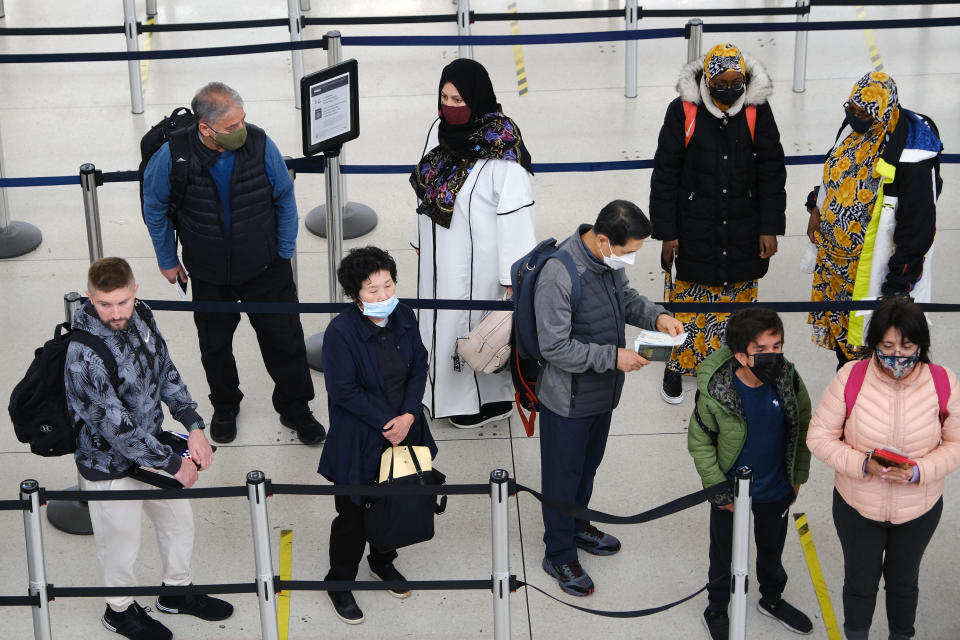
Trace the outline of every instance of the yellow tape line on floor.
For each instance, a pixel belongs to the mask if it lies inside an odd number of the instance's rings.
[[[144,59],[140,61],[141,81],[141,90],[146,91],[147,80],[149,69],[149,60]],[[142,51],[152,51],[152,42],[153,32],[147,32],[142,42],[143,46]],[[151,16],[145,20],[145,24],[152,25],[155,23],[155,17]]]
[[[528,94],[528,88],[523,51],[521,45],[513,45],[513,50],[518,90],[519,96],[524,96]],[[512,35],[520,35],[519,21],[515,20],[510,20],[510,31]],[[508,5],[508,13],[517,13],[518,10],[516,2],[511,2]]]
[[[288,581],[292,579],[292,530],[283,529],[280,535],[279,560],[279,575],[281,580]],[[290,612],[290,590],[282,590],[277,596],[279,640],[288,640],[288,635]]]
[[[829,640],[842,640],[842,636],[839,630],[827,587],[821,570],[812,536],[810,532],[805,513],[794,513],[795,524],[811,578],[820,607],[824,623]]]
[[[864,29],[864,36],[868,49],[871,58],[871,62],[875,71],[883,71],[884,68],[876,41],[874,37],[872,29]],[[868,18],[865,9],[863,5],[856,5],[855,9],[860,20],[867,20]]]

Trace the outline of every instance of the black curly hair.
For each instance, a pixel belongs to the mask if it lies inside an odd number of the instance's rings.
[[[372,274],[382,270],[388,271],[396,284],[397,276],[396,263],[389,253],[379,248],[372,246],[351,249],[341,261],[337,274],[338,280],[347,296],[355,302],[359,301],[359,292],[363,284]]]

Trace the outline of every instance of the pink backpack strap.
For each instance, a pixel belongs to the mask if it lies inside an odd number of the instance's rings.
[[[688,146],[690,140],[695,130],[696,118],[698,105],[688,101],[682,101],[685,119],[684,126],[684,147]]]
[[[844,388],[844,396],[846,408],[846,413],[845,420],[849,418],[864,381],[869,364],[869,359],[865,359],[856,362],[851,371]]]
[[[945,369],[941,366],[930,362],[929,367],[931,373],[938,398],[941,426],[949,414],[947,407],[950,395],[950,385],[948,376]]]

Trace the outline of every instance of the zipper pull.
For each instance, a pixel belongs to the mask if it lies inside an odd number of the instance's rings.
[[[691,201],[694,199],[694,192],[691,191],[689,195],[688,200]]]

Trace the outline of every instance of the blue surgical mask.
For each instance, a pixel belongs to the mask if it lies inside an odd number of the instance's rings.
[[[363,314],[370,317],[377,318],[387,318],[395,309],[399,302],[397,296],[394,295],[386,300],[378,302],[367,302],[361,301]]]

